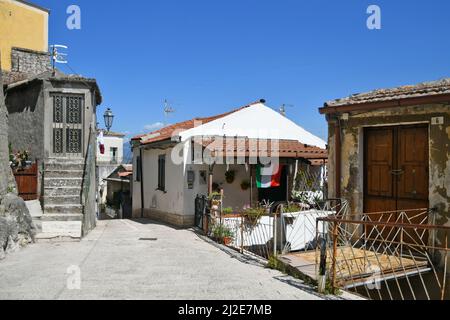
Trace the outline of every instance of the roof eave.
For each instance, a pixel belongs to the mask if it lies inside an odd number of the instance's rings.
[[[438,94],[434,95],[431,95],[419,97],[404,98],[385,101],[369,102],[362,103],[358,104],[348,104],[338,105],[334,106],[325,104],[323,108],[319,108],[319,112],[322,114],[331,114],[347,112],[356,111],[372,110],[395,107],[400,107],[411,106],[421,104],[430,104],[435,103],[450,102],[450,94]]]

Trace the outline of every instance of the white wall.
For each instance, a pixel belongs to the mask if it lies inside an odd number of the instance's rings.
[[[99,147],[97,147],[97,162],[111,162],[111,155],[110,148],[114,148],[113,147],[117,148],[117,164],[121,164],[123,160],[123,146],[124,140],[122,137],[118,137],[108,136],[104,136],[105,153],[102,155],[100,151]]]
[[[147,209],[176,214],[184,214],[183,205],[183,193],[184,189],[183,178],[183,166],[173,164],[171,160],[171,149],[166,150],[143,150],[143,168],[144,192],[144,207]],[[155,190],[158,188],[158,156],[164,154],[166,155],[165,182],[165,193],[159,190]],[[138,189],[134,192],[140,192],[140,187],[139,185],[133,190]]]
[[[227,170],[227,165],[215,165],[213,172],[213,182],[218,183],[224,191],[223,207],[231,207],[234,209],[239,211],[242,210],[245,205],[250,205],[250,188],[245,191],[241,189],[241,183],[244,179],[250,181],[250,166],[248,166],[248,171],[246,171],[245,165],[230,165],[229,170],[235,170],[235,177],[234,182],[230,184],[226,182],[225,173]],[[257,198],[253,197],[253,201],[257,201]]]
[[[138,170],[137,158],[139,155],[139,148],[133,148],[133,175],[131,183],[132,183],[132,208],[133,218],[137,218],[141,217],[141,189],[140,182],[136,182],[136,175],[139,169]]]
[[[184,177],[183,186],[184,184],[184,215],[195,215],[195,197],[198,195],[202,196],[203,195],[207,196],[208,192],[208,165],[187,165],[187,171],[190,170],[194,171],[195,175],[195,180],[193,185],[193,189],[189,189],[187,180],[187,176]],[[200,184],[200,171],[206,171],[206,184]]]

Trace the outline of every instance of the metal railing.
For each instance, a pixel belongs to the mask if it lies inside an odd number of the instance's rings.
[[[335,199],[331,199],[313,208],[303,208],[299,207],[299,211],[295,212],[285,212],[285,207],[281,204],[274,213],[264,215],[253,221],[248,219],[244,213],[223,215],[216,217],[210,217],[208,225],[208,235],[218,241],[238,250],[242,253],[251,253],[266,259],[270,257],[291,252],[309,251],[317,248],[316,235],[316,222],[318,218],[339,214],[343,214],[348,211],[348,203],[344,201]],[[218,228],[221,232],[225,232],[231,236],[225,239],[216,237],[214,230]]]
[[[434,225],[434,212],[429,209],[416,209],[352,215],[337,215],[318,218],[316,224],[316,240],[319,245],[316,251],[316,271],[320,277],[327,278],[333,291],[340,288],[354,291],[371,299],[387,300],[449,299],[449,294],[447,268],[449,248],[448,239],[450,227]],[[323,290],[325,281],[321,281]]]
[[[87,231],[92,229],[96,224],[96,209],[95,205],[96,201],[96,187],[95,185],[92,191],[92,184],[97,182],[96,181],[92,182],[92,178],[95,177],[96,165],[96,136],[93,123],[91,124],[89,130],[89,135],[84,165],[82,184],[81,193],[81,203],[83,207],[83,230]]]

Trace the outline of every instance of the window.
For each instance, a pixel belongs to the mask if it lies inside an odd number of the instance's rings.
[[[158,190],[165,191],[165,168],[166,156],[164,155],[160,155],[158,158]]]
[[[141,160],[140,156],[137,156],[136,159],[136,182],[140,182],[141,180]]]
[[[118,161],[117,157],[118,149],[115,147],[111,147],[110,150],[110,158],[112,163],[117,163]]]

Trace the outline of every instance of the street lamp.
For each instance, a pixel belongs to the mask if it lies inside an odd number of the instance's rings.
[[[114,116],[110,108],[107,108],[107,109],[104,114],[104,118],[106,129],[107,127],[107,132],[109,132],[112,126],[114,118]]]

